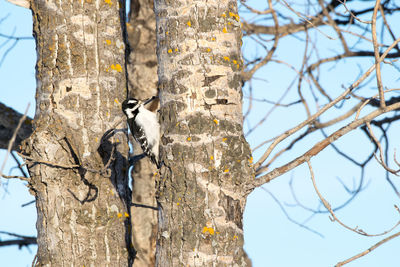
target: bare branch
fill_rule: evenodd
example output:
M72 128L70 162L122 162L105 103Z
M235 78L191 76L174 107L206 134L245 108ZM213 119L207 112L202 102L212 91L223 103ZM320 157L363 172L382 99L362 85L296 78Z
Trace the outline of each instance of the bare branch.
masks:
M343 99L355 88L370 75L373 70L375 69L375 65L372 65L364 74L338 97L326 105L317 112L312 116L295 127L287 131L276 139L274 141L260 159L255 165L255 169L258 170L263 162L268 158L274 148L282 141L307 125L311 123L317 119L321 115L337 103ZM391 49L400 42L400 38L398 38L390 47L386 49L379 59L380 62L385 58Z
M399 236L400 236L400 232L398 232L394 234L386 238L385 238L374 245L366 250L344 261L340 262L335 265L335 267L339 267L351 262L357 259L366 255L371 252L378 247L387 242Z
M301 156L284 165L280 167L276 168L270 172L258 178L252 183L249 186L249 191L264 184L269 182L275 178L283 174L304 163L309 160L320 152L324 149L330 144L344 135L349 132L379 116L383 114L400 108L400 102L381 109L376 110L361 118L350 123L344 127L336 131L329 136L325 139L314 145L314 146Z
M1 246L5 246L18 245L20 249L22 246L26 246L33 245L37 244L36 237L30 236L26 236L8 232L2 231L0 231L0 234L3 234L19 238L17 239L2 241L0 241L0 248Z
M1 178L2 177L6 179L19 179L25 181L29 181L30 179L23 176L12 176L1 174Z

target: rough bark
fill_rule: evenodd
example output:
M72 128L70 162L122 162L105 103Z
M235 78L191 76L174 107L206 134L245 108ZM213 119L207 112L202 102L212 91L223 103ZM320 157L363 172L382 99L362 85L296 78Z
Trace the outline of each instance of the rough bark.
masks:
M126 135L122 130L110 131L122 117L120 102L126 98L125 57L125 49L120 17L125 12L118 2L113 0L99 1L50 1L38 0L31 3L33 13L34 29L38 55L37 70L36 114L34 120L34 132L24 146L24 152L34 160L27 161L31 179L29 185L36 200L37 213L38 249L36 266L130 266L133 258L133 252L130 236L130 193L128 189L127 168L127 159L128 149Z
M241 187L250 179L254 179L254 172L251 163L251 151L243 136L242 127L243 118L241 101L242 97L240 72L243 63L240 50L241 44L241 32L236 0L211 1L155 0L155 8L157 27L157 51L159 66L158 70L161 107L163 165L158 183L159 225L156 259L156 266L247 266L251 264L243 249L243 231L242 218L246 197Z
M127 28L130 51L127 67L129 80L129 94L134 97L140 99L145 99L157 94L157 63L156 48L155 17L153 9L153 0L131 0L131 6ZM131 209L132 217L132 238L137 255L133 265L136 267L143 267L154 266L155 262L156 232L157 234L157 218L155 192L155 173L157 169L148 158L143 158L135 163L131 173L132 177L132 199L133 205ZM141 147L134 142L134 154L142 154ZM156 101L148 108L154 112L158 107L158 101Z

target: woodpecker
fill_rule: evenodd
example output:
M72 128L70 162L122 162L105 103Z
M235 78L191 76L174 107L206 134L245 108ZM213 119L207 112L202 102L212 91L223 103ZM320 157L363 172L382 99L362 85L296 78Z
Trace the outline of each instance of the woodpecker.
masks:
M144 106L152 101L157 97L153 96L153 97L143 101L134 98L130 98L126 100L122 103L122 110L127 117L128 124L131 132L136 141L139 143L145 155L149 157L152 162L160 169L159 149L160 131L160 125L157 119L156 114L146 109Z

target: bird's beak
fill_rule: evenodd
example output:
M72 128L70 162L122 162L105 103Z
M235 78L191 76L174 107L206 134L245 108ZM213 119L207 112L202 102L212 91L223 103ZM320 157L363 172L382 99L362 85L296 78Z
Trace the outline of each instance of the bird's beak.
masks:
M135 107L131 110L136 110L142 103L142 101L140 100L138 100L138 104L137 102L136 106L133 106Z
M155 99L159 97L158 96L154 96L148 99L144 100L143 105L146 105L151 102Z

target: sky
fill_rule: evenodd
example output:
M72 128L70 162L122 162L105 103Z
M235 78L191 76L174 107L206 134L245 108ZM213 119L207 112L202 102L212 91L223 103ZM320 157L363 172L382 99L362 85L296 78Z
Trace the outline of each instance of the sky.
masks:
M331 266L364 250L382 239L382 237L363 237L347 230L330 220L327 214L320 214L310 218L311 213L293 205L294 201L291 191L291 185L300 202L309 207L317 208L320 203L312 186L307 165L303 165L254 191L248 198L244 216L245 248L255 267L273 266L278 267L303 267ZM337 212L338 216L350 225L359 227L368 232L377 233L387 229L394 225L400 218L393 205L400 205L399 200L385 181L384 172L373 162L368 166L364 184L366 188L345 208ZM33 40L21 40L9 51L13 41L4 44L5 39L0 39L0 101L23 113L30 102L29 116L34 117L35 69L36 54ZM34 199L29 193L25 182L14 180L6 181L2 178L0 188L0 230L30 236L36 235L35 223L36 219L35 205L20 207ZM336 178L341 177L350 188L360 175L360 169L338 157L330 147L311 160L320 192L335 206L343 202L348 196ZM267 82L253 81L255 97L277 100L290 82L290 71L275 64L269 64L257 73L257 77L265 77ZM0 0L0 33L17 36L31 36L32 30L31 12L26 9L14 6L4 0ZM272 113L266 122L247 138L253 148L262 141L292 127L301 120L304 110L299 106L289 112L281 111ZM348 265L354 267L399 266L400 256L400 239L395 239L372 252ZM19 248L15 247L0 248L1 266L8 267L30 266L36 252L36 246ZM357 77L358 71L352 62L340 62L333 74L323 77L329 91L341 90L340 78L345 77L354 81ZM368 140L360 138L360 133L354 132L334 143L344 148L353 147L351 152L356 156L369 148ZM276 167L298 156L323 136L317 134L277 161ZM281 40L278 53L284 58L295 58L299 55L292 47L297 45L295 39ZM253 110L245 124L245 132L258 121L257 115L265 112L265 105L254 103ZM387 86L398 86L399 73L389 73L383 76ZM290 221L270 193L277 199L294 220L301 222L307 221L306 225L313 231L306 229ZM244 39L243 51L250 53L259 52L250 41ZM18 170L12 169L13 162L10 158L6 167L6 174L18 175ZM330 40L322 36L317 39L328 47ZM296 95L290 92L284 102L289 102ZM262 148L254 153L255 160L261 156ZM390 131L400 132L398 123ZM4 157L6 151L0 151L0 163ZM369 66L373 61L367 60L360 63ZM244 111L249 103L245 97ZM0 235L1 240L6 240L8 236ZM337 126L327 130L331 132L337 129ZM248 96L248 87L243 93ZM331 50L327 49L324 53L329 54Z
M13 49L9 50L13 45L13 41L4 44L5 39L0 38L0 101L23 114L29 102L30 104L28 115L34 117L34 99L36 83L35 78L35 67L36 58L35 45L33 40L21 40L15 45ZM29 236L36 236L36 211L34 203L23 208L20 206L35 199L29 193L25 183L17 180L7 180L1 179L0 183L0 231L4 231ZM18 37L27 36L32 36L32 20L30 10L14 6L3 0L0 0L0 33ZM36 246L29 246L29 250L25 247L20 249L16 246L9 247L0 247L0 266L9 267L20 267L31 266L32 261L37 249ZM15 169L11 169L14 165L11 155L5 168L5 174L16 175L20 175L19 171ZM2 165L5 155L5 151L0 149L0 160ZM10 236L0 235L1 240L7 240ZM8 55L3 60L4 54Z

